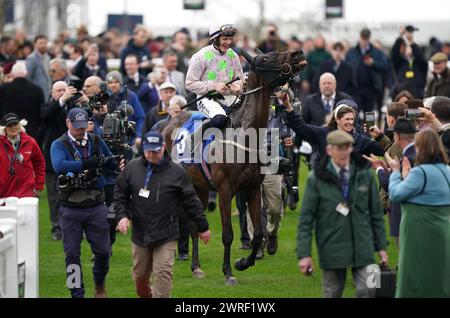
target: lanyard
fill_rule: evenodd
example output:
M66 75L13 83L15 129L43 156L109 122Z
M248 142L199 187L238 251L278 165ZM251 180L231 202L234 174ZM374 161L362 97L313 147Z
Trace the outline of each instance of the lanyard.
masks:
M73 148L75 153L75 160L80 160L82 157L77 147L77 146L70 137L68 137L69 141L69 142ZM88 139L88 142L87 140L88 145L87 154L85 147L83 147L84 149L83 153L84 153L83 159L85 159L89 157L91 152L91 144Z
M7 155L10 162L10 164L9 171L11 175L14 175L15 172L14 165L15 160L18 159L18 153L20 145L19 147L18 145L16 149L14 146L13 144L14 153L14 157L13 155L12 159L9 153L9 150L6 144L4 144L6 152Z
M153 167L152 164L149 163L148 165L147 172L144 184L144 189L148 189L149 182L153 171Z

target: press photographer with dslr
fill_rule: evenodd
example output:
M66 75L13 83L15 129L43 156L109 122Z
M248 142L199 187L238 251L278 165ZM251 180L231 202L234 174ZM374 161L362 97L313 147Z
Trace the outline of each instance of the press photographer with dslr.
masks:
M51 161L50 150L51 144L67 130L66 119L68 111L75 107L79 107L89 99L86 96L83 92L78 92L77 88L68 85L62 81L58 81L53 84L51 92L51 99L41 107L41 118L45 128L44 139L42 147L46 163L46 185L50 215L50 219L52 227L51 231L53 240L61 240L62 238L59 222L56 182L57 175L53 169ZM79 97L75 99L74 96L78 93Z
M93 274L95 286L95 298L106 298L105 283L106 276L109 269L109 261L111 250L109 234L109 226L107 220L107 209L104 203L105 198L104 191L105 179L103 175L103 167L113 170L117 168L114 158L106 145L100 136L86 132L88 124L88 113L83 109L76 107L69 111L66 121L68 131L52 143L51 150L51 159L54 170L59 175L57 179L60 218L63 242L66 258L67 286L70 290L73 298L84 297L85 292L82 277L82 272L80 258L81 242L84 231L95 257L93 269ZM124 168L124 161L120 162L120 169Z
M290 191L292 191L292 182L293 168L292 163L293 131L285 124L284 119L287 114L280 101L275 97L272 101L272 108L270 109L266 140L268 157L279 160L277 173L271 174L266 174L263 181L261 189L263 205L262 218L264 226L263 232L264 234L264 240L262 245L257 254L257 259L261 259L264 255L264 246L267 246L267 251L269 255L273 255L277 252L278 244L278 232L284 211L283 196L283 179ZM275 154L271 153L272 143L280 145L278 153ZM279 92L290 93L293 98L293 92L283 89ZM250 220L247 217L247 224L251 224ZM251 230L249 235L253 237ZM278 136L279 140L275 140Z
M101 136L107 145L110 151L121 158L131 159L132 153L130 143L131 139L136 136L135 129L135 123L127 120L130 114L133 110L132 106L121 105L113 112L109 112L108 104L110 99L106 83L102 82L100 78L94 76L87 79L85 85L85 89L90 96L88 105L86 108L91 115L87 131L92 132ZM116 230L115 211L112 203L114 186L118 176L118 171L107 169L104 174L105 178L105 202L108 209L107 219L108 218L111 247L114 243L116 238Z
M274 52L281 52L286 51L287 47L287 43L280 39L279 35L278 34L278 27L274 24L270 23L265 26L266 35L264 40L258 46L259 51L260 49L263 53Z

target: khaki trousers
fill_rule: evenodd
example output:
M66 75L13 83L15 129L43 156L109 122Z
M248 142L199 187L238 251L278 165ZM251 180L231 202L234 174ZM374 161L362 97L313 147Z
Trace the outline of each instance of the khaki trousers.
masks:
M133 279L135 282L137 292L139 296L145 298L149 297L160 298L169 298L173 282L173 271L175 252L177 245L177 241L172 241L162 245L151 247L142 247L132 243L132 256L133 260L132 275ZM149 285L151 278L151 284Z
M262 215L262 225L267 224L266 229L263 231L264 235L277 236L284 210L282 198L282 175L274 175L266 174L261 187L263 214L267 213L266 215ZM248 211L247 212L247 228L251 239L253 239L253 226Z

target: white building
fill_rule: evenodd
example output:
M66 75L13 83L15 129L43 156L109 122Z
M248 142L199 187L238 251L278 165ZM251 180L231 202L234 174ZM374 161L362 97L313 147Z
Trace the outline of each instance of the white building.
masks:
M71 30L75 31L77 27L88 22L88 0L14 0L14 24L5 26L4 31L8 31L14 29L20 29L24 30L30 39L39 34L46 34L50 39L54 39L61 30Z

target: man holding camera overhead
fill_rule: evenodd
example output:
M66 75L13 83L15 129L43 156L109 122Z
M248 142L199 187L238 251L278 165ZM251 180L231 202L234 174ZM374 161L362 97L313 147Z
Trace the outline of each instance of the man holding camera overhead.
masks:
M87 133L88 115L84 109L77 107L69 110L66 121L68 131L52 143L51 150L51 159L53 167L58 176L57 181L60 219L63 238L63 242L66 259L67 286L70 290L73 298L83 298L85 293L83 282L80 258L81 242L84 231L95 256L93 271L95 286L95 298L106 298L105 283L106 275L109 269L109 261L111 250L109 234L109 226L107 220L107 209L105 205L103 167L115 169L116 165L111 158L112 154L102 139L98 135ZM120 167L124 166L122 161Z

